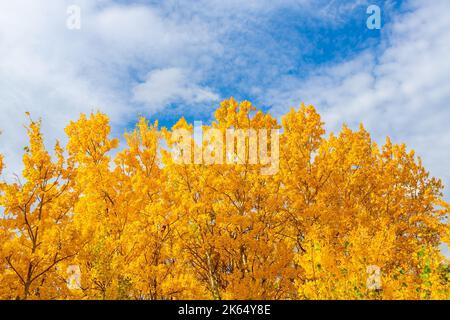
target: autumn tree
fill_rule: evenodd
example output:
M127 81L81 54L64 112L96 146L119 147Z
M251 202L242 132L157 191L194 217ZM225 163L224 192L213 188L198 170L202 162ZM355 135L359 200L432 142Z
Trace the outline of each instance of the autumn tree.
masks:
M176 231L179 227L180 217L173 209L174 200L167 186L168 178L161 166L159 151L163 134L158 129L157 123L150 125L145 119L141 118L134 131L125 135L127 146L115 159L116 166L114 172L116 179L119 183L117 187L123 198L119 200L124 206L122 215L126 216L129 222L122 234L123 246L127 253L119 265L122 273L128 280L129 287L126 292L128 298L143 299L162 299L191 298L195 297L195 288L191 286L192 276L185 272L184 264L180 256L180 240Z
M52 152L46 150L39 122L31 121L27 128L30 141L23 158L24 170L14 181L5 178L0 185L0 297L6 299L450 299L449 259L442 254L439 245L449 243L449 206L443 199L443 183L429 174L418 157L403 144L394 144L388 137L383 145L378 145L362 125L355 131L344 125L340 132L327 134L320 116L313 106L302 105L282 116L280 122L270 114L258 110L248 101L238 102L232 98L221 103L211 123L196 128L182 117L170 130L141 118L132 131L125 133L123 147L119 149L119 139L112 138L108 116L101 113L83 114L66 127L68 142L65 147L57 143ZM68 270L78 272L76 282ZM200 140L195 136L199 128L202 134ZM4 165L0 155L0 174Z
M124 254L121 247L120 237L127 219L126 213L119 209L127 204L120 200L121 195L115 186L119 183L110 169L111 157L107 154L118 145L118 139L109 139L110 128L108 119L105 114L96 113L89 116L81 115L78 121L70 123L65 130L69 140L67 146L68 160L74 171L74 186L78 198L74 208L75 215L74 220L75 229L79 230L80 236L78 240L82 245L82 249L76 258L82 275L81 289L84 295L90 298L117 298L118 288L122 283L120 267L117 263L120 256Z
M54 149L55 160L44 147L43 137L40 130L40 122L32 121L27 128L29 140L29 146L25 148L23 159L24 169L22 175L24 179L18 178L11 184L1 183L0 188L1 192L0 203L3 209L1 224L2 239L1 252L4 265L1 276L2 287L0 294L4 299L51 299L65 297L69 295L65 280L65 271L60 266L77 253L77 247L73 241L77 236L71 224L74 199L71 189L70 168L67 168L63 155L63 150L57 142Z
M416 288L421 278L415 256L424 250L431 255L438 254L438 246L449 227L445 222L449 210L441 210L442 185L440 181L430 177L412 151L407 152L405 145L393 145L388 138L381 151L362 126L355 132L344 126L338 137L332 134L325 140L320 118L313 107L302 106L298 112L292 110L283 119L283 126L286 130L282 141L281 176L287 204L283 211L291 219L292 237L297 239L296 261L305 269L304 278L298 281L300 298L400 298L399 292L409 292L406 298L418 297ZM370 290L367 286L368 269L371 265L382 270L383 278L382 292Z

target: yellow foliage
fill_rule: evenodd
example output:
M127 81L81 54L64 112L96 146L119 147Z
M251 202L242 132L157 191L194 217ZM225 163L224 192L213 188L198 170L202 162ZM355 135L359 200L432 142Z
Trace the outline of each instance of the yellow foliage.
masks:
M345 126L339 133L326 136L322 121L314 107L302 105L298 110L291 109L278 123L275 117L257 110L249 101L238 102L232 98L222 102L211 125L203 129L219 129L219 136L225 136L227 129L280 129L279 171L271 175L260 175L261 164L197 163L178 163L172 156L171 150L180 140L174 131L182 129L192 133L193 127L182 118L172 129L160 128L141 117L135 129L124 136L125 148L118 150L119 140L110 138L111 130L108 117L100 113L84 115L67 126L68 144L64 147L57 143L52 153L46 150L39 122L31 121L27 128L29 144L25 149L22 177L16 181L0 183L0 299L450 299L450 263L439 250L440 244L449 242L449 206L442 198L442 182L430 176L413 152L388 140L380 148L361 125L356 132ZM198 146L192 137L192 155ZM0 173L5 165L0 155ZM203 141L204 148L215 141Z

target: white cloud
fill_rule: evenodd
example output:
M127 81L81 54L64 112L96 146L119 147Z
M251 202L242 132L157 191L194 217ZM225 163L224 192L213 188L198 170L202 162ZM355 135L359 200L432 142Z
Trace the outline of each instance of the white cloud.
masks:
M150 70L167 65L191 67L191 61L203 62L203 57L221 49L210 36L207 28L199 21L180 21L161 12L155 7L134 5L122 6L108 0L97 1L83 0L72 1L66 0L17 0L0 2L0 132L0 152L6 156L7 173L20 172L23 147L27 144L25 132L22 124L26 122L25 112L29 111L34 119L43 118L43 130L50 148L56 138L64 138L63 128L71 120L78 118L80 112L99 110L107 113L111 118L115 134L120 135L130 119L134 119L137 112L146 113L150 111L130 102L135 78L146 74ZM176 94L181 98L193 101L206 99L208 91L195 84L190 84L180 77ZM67 6L75 3L81 7L81 30L70 30L66 28Z
M344 63L319 69L314 75L306 79L288 78L280 81L281 85L269 91L263 101L271 103L273 107L272 111L279 115L285 112L289 106L298 105L300 101L313 104L319 109L329 129L337 131L344 122L354 127L362 122L379 142L384 142L384 137L389 135L399 142L404 142L411 148L415 149L433 175L443 179L446 186L450 186L450 172L449 168L450 150L450 58L450 13L447 0L435 1L411 1L408 13L399 17L390 25L386 25L382 31L385 38L379 51L366 51ZM447 199L450 193L446 190Z
M145 82L137 85L133 88L134 98L137 102L143 103L147 106L150 114L159 111L169 104L174 103L182 103L190 105L194 104L211 102L219 100L219 96L207 88L202 87L196 84L189 73L179 68L168 68L164 69L158 69L151 72L147 75Z

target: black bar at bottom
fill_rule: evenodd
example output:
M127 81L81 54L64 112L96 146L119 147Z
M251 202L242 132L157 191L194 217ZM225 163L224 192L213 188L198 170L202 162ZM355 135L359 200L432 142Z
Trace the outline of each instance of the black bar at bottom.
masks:
M357 317L361 319L377 317L383 320L390 315L392 311L399 312L404 317L416 315L423 311L432 314L446 314L450 305L449 301L234 301L200 301L193 301L0 301L0 310L13 312L10 314L19 316L24 311L41 316L54 316L60 319L67 315L73 318L78 318L82 319L89 315L97 314L103 316L113 316L117 318L132 319L139 317L139 319L270 319L318 319L322 316L331 315L333 319L338 316L347 317Z

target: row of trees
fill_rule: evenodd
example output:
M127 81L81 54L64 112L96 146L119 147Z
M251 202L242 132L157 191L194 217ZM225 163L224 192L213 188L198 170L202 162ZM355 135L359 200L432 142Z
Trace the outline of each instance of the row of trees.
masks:
M177 143L172 131L179 128L193 130L183 118L171 130L161 129L141 118L133 131L125 134L126 148L116 153L119 141L111 138L108 117L101 113L81 117L67 126L68 143L64 147L57 143L52 151L46 150L38 121L31 121L27 127L29 146L25 148L23 174L14 182L0 182L0 299L387 299L449 299L450 295L448 260L440 253L439 244L449 241L449 205L442 200L442 185L440 180L430 177L418 158L403 145L392 144L389 139L379 148L362 126L355 132L344 126L339 134L326 136L320 117L312 106L304 106L285 115L280 125L271 115L256 110L247 100L239 103L232 99L222 102L211 125L224 131L228 128L281 128L279 170L274 175L260 175L261 164L178 164L169 150ZM368 280L377 282L375 287L369 285ZM4 164L0 156L0 172Z

